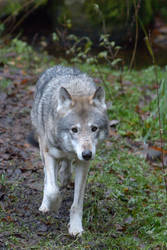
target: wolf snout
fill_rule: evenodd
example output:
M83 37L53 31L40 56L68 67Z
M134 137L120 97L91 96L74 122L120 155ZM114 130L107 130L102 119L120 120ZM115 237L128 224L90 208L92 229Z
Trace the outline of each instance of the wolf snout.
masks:
M92 157L92 152L89 150L85 150L82 152L82 156L84 160L90 160Z

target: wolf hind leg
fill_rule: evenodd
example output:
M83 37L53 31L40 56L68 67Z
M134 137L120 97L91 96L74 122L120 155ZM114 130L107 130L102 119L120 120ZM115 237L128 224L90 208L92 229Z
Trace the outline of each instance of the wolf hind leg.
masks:
M61 167L59 171L59 179L62 187L66 186L70 183L71 179L71 161L67 160L63 160L61 164Z
M52 210L56 211L59 209L61 202L61 197L57 181L58 163L55 158L54 158L47 153L49 152L44 151L40 145L41 154L44 162L44 183L43 198L42 203L39 209L42 212L47 212Z

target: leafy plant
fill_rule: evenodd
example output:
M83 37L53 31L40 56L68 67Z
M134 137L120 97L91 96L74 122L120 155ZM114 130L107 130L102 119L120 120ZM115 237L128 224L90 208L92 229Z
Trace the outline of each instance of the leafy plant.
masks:
M158 97L156 96L149 106L151 111L151 113L149 117L146 121L146 125L149 129L148 130L145 137L147 138L151 135L155 137L159 137L159 117L160 119L163 130L162 132L166 131L167 129L167 111L166 113L167 107L167 101L166 103L167 97L167 82L165 78L163 78L160 83L160 88L158 89L159 97L159 108L158 105ZM159 87L157 86L156 86L157 88ZM160 111L160 115L159 113Z
M73 63L77 63L79 64L83 62L90 63L92 63L96 61L96 59L92 57L89 56L89 52L91 51L92 46L92 42L90 38L85 36L81 38L80 38L75 35L72 34L67 37L68 41L69 40L73 43L72 45L66 52L67 55L70 55L71 59L69 60Z
M114 41L110 41L109 35L107 34L102 34L99 39L99 44L98 46L101 51L97 53L97 55L96 56L93 50L93 43L91 39L89 37L85 36L80 38L73 34L69 34L66 38L68 42L69 40L68 47L66 50L66 55L70 56L70 62L73 63L79 64L83 63L92 64L100 64L100 63L105 61L112 68L116 68L118 64L122 61L122 59L117 57L121 47L116 45ZM56 42L60 42L60 40L59 36L55 31L53 34L53 40Z
M23 54L25 53L26 55L32 52L32 47L27 44L26 42L22 41L17 38L14 38L12 41L11 47L12 46L13 46L15 51L17 51L15 52L19 54Z

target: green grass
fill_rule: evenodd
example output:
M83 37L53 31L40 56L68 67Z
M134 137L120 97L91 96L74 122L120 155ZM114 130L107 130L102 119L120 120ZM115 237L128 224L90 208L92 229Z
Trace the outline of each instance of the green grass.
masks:
M138 142L143 143L147 138L155 143L159 138L158 120L151 118L148 119L147 114L152 114L157 108L155 103L156 93L155 85L156 81L153 67L138 71L134 70L130 72L125 68L122 74L123 81L122 86L119 81L120 71L111 71L109 68L101 66L101 70L106 81L106 93L107 99L110 103L109 114L110 119L118 119L119 123L116 131L117 135L110 138L106 141L98 151L96 158L91 164L84 204L83 224L85 231L81 239L77 238L72 238L68 235L66 221L62 226L58 234L53 231L44 233L39 236L36 242L33 236L33 230L22 223L15 223L15 219L10 211L5 211L2 205L0 211L0 233L9 232L9 236L6 242L6 249L105 249L167 249L167 215L166 196L161 165L158 161L153 164L146 161L142 155L140 147L136 146ZM49 57L46 53L39 55L33 51L33 60L29 59L30 48L16 42L10 47L10 51L16 51L19 57L24 52L24 57L18 60L25 60L25 68L28 69L34 67L34 72L38 72L39 68L44 69L54 64L54 60ZM16 185L10 184L3 176L0 181L3 186L5 182L11 201L11 210L19 203L18 199L17 192L22 190L20 182ZM86 71L92 75L98 77L96 66L83 64L78 66L81 70ZM37 215L40 220L52 225L57 225L60 221L47 215ZM159 81L166 79L166 71L158 67L158 77ZM26 233L29 238L33 238L32 244L26 241ZM4 59L3 63L9 66L11 58L8 62ZM163 122L164 128L166 130L167 123ZM6 78L0 84L5 85ZM22 46L21 53L17 46ZM64 64L68 64L63 60L59 59ZM166 140L166 134L164 133L164 137ZM130 146L129 139L132 143ZM32 224L32 228L36 226Z
M126 148L124 139L120 140L111 142L114 143L110 149L100 149L95 160L91 164L88 181L87 189L85 197L83 223L85 231L81 239L74 239L68 236L66 225L63 226L58 235L53 232L41 234L40 239L37 244L32 245L31 249L63 249L115 249L149 249L159 247L166 250L167 244L167 221L166 196L163 185L162 173L160 168L150 166L143 158L136 156ZM13 246L24 247L29 249L26 241L21 241L20 237L24 239L26 234L33 237L33 231L23 223L15 224L15 219L11 214L9 219L9 211L0 210L1 218L7 218L1 222L1 227L0 232L13 232L6 243L9 248ZM13 209L20 200L15 193L18 185L13 190L9 189L11 200ZM56 223L56 220L45 215L38 218L51 225Z

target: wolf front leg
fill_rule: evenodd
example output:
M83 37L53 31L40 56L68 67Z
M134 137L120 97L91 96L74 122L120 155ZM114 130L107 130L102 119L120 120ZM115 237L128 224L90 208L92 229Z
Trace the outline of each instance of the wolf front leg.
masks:
M84 194L85 190L87 175L89 166L88 164L83 162L79 162L79 166L76 166L75 175L75 182L74 195L74 199L70 212L70 213L69 234L73 236L79 235L80 236L81 236L83 231L82 224L83 205Z
M47 212L51 210L57 211L59 209L61 201L60 193L59 188L57 184L57 180L58 164L55 159L40 147L41 151L42 151L41 154L43 159L44 165L44 176L45 174L44 181L43 200L39 210L43 212Z

